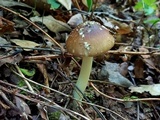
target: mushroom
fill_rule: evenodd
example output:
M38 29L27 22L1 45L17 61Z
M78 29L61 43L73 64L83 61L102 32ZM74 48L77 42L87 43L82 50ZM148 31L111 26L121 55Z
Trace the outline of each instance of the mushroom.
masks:
M86 21L75 28L70 34L66 42L66 46L67 52L72 54L73 56L82 57L82 63L80 72L76 85L81 92L77 92L79 91L75 88L74 87L73 96L74 98L81 101L83 99L82 92L83 94L88 84L88 82L92 66L93 57L96 56L100 55L105 53L114 46L114 37L110 34L109 30L102 25L94 21Z

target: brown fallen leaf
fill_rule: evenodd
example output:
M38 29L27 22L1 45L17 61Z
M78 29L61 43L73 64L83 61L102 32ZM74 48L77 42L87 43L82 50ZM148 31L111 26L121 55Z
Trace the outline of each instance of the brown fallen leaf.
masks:
M139 58L135 61L134 66L134 68L135 78L144 78L144 72L143 74L144 70L144 62Z
M51 31L56 33L66 31L71 31L71 29L69 25L61 21L57 20L50 15L48 16L41 17L35 16L37 17L33 17L29 18L32 20L30 21L37 22L42 22L43 19L43 24L45 24L47 28Z
M132 32L133 32L132 27L125 23L121 23L119 21L117 25L119 27L116 29L119 35L120 33L121 35L124 34L128 34ZM117 22L116 21L116 23L117 23Z
M139 52L149 52L149 50L143 47L140 47L139 50ZM150 58L150 55L140 55L145 59Z
M14 23L13 22L6 19L2 17L0 17L0 36L6 33L9 33L14 31Z
M48 87L49 87L49 79L46 68L44 64L36 64L39 69L43 75L44 79L44 85ZM46 88L44 88L45 93L48 94L50 93L50 90Z
M20 62L23 58L23 57L20 53L18 54L17 54L13 56L11 56L5 57L1 59L1 56L0 59L0 66L1 66L6 63L15 64Z
M11 39L11 43L12 42L19 46L23 48L36 48L34 47L39 46L41 45L32 41L26 40L15 39ZM23 49L26 51L30 51L33 49Z

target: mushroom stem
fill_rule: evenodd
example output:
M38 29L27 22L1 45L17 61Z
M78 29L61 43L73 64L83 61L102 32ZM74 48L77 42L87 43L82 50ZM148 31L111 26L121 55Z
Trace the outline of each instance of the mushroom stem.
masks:
M88 84L90 74L92 67L92 65L93 57L83 57L82 62L80 73L77 81L76 85L83 94ZM74 98L81 101L83 99L83 95L75 88L73 92L73 94Z

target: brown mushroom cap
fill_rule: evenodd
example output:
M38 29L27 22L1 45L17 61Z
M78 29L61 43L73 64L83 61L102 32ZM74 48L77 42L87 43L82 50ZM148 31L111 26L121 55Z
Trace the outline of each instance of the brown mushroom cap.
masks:
M67 40L66 45L67 52L68 52L74 55L75 56L79 56L81 57L86 56L91 57L100 55L106 52L114 46L114 37L110 34L108 29L96 22L92 21L87 21L80 25L75 28L70 34Z

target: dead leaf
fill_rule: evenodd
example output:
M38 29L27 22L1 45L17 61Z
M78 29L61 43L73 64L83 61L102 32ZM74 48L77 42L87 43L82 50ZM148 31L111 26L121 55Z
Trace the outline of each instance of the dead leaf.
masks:
M72 1L70 0L56 0L63 5L67 10L71 10Z
M140 59L139 58L135 61L134 66L135 79L136 78L144 78L144 72L143 74L144 70L144 62Z
M156 96L160 95L160 84L155 84L151 85L140 85L140 87L138 87L132 86L128 88L132 91L130 92L139 92L137 93L149 92L151 95Z
M43 24L45 24L47 28L51 31L56 33L66 31L71 31L71 29L69 25L61 21L57 20L51 16L50 15L48 16L41 17L35 16L37 17L33 17L29 18L32 20L30 21L37 22L42 22L43 19Z
M83 23L82 15L78 13L78 14L73 15L69 20L68 23L70 26L74 28L80 24ZM84 18L85 20L85 15Z
M44 85L48 87L49 87L49 79L46 68L44 64L36 64L39 69L43 75L44 79ZM50 90L46 88L44 88L45 93L48 94L50 93Z
M143 60L150 69L157 69L158 70L156 67L156 62L154 61L154 57L151 57L151 55L141 55L143 59ZM149 52L149 50L143 47L140 47L139 50L141 52ZM159 64L159 63L158 62L158 64Z
M0 57L0 66L1 66L6 63L15 64L20 62L23 58L23 57L20 53L13 56L11 56L1 59Z
M36 46L40 46L40 44L38 44L32 41L26 40L15 39L11 39L11 43L12 42L19 46L23 48L35 48ZM26 51L30 51L33 49L23 49Z
M99 17L98 17L103 23L105 26L116 30L118 34L123 35L124 34L128 34L132 32L133 32L132 27L132 25L128 25L128 24L116 21L112 19L110 19L108 18L107 20L103 18Z
M0 5L8 7L19 6L23 7L32 8L32 7L28 5L21 2L19 2L11 0L0 0Z
M29 107L26 102L22 99L18 97L15 96L16 106L22 111L20 112L24 112L23 114L23 116L25 112L26 116L27 115L31 114L31 111Z
M119 64L115 63L106 62L105 60L105 64L101 69L101 70L98 74L98 79L108 79L109 81L118 85L124 86L128 87L133 85L128 79L122 76L119 72Z
M70 120L71 119L68 115L61 113L60 116L59 120Z
M6 110L10 109L10 107L1 101L0 100L1 112L5 112L1 110L4 110L1 108L4 108Z
M6 33L9 33L14 31L14 23L13 22L6 19L2 17L0 17L0 36Z
M118 27L116 30L117 30L118 34L122 34L120 35L124 34L128 34L132 32L133 32L131 27L127 24L125 23L121 23L116 21L116 24ZM113 23L114 25L115 23L115 22Z
M38 103L37 106L41 116L43 120L49 120L47 113L46 107L43 106Z
M33 7L35 7L36 4L36 9L37 11L41 11L45 10L45 12L50 12L51 11L50 6L51 5L47 3L46 0L18 0L21 2ZM33 12L35 12L34 10Z
M0 38L0 45L3 45L10 44L7 40L1 37Z
M143 59L147 66L151 69L155 69L156 68L153 61L152 62L151 58L147 58L149 59Z
M153 57L154 62L156 66L160 69L160 63L159 65L160 59L160 55L157 55Z
M149 50L143 47L140 47L139 50L139 52L149 52ZM150 58L150 55L140 55L145 59Z
M100 19L102 21L104 25L108 28L114 29L115 26L114 25L111 21L107 19L107 20L104 18L97 16L99 20Z
M119 70L120 74L124 76L125 77L127 75L128 71L127 67L128 69L128 63L126 62L124 62L120 64Z

